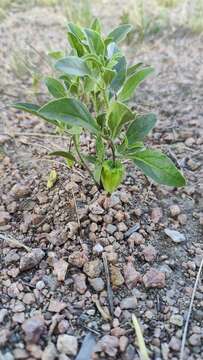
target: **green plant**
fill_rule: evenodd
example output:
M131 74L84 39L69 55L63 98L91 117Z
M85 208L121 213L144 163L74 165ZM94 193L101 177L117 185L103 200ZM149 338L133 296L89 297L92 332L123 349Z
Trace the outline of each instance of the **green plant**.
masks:
M100 22L96 18L90 28L83 28L72 23L68 23L68 39L71 46L70 56L62 57L60 52L54 54L56 61L55 68L58 72L58 78L49 77L44 80L49 92L54 98L42 106L26 103L14 103L15 108L27 111L39 117L53 125L71 139L69 150L63 150L51 153L51 155L64 157L70 167L76 161L83 165L98 186L102 186L107 192L112 193L121 183L124 177L125 171L124 162L131 161L148 176L158 183L177 187L185 185L185 179L172 162L166 155L157 150L152 150L144 147L143 140L156 124L156 117L153 113L141 114L134 112L126 104L133 96L137 87L153 72L153 68L139 63L129 67L125 57L117 45L124 39L131 29L129 24L122 25L113 30L106 36L102 35ZM80 138L84 131L89 132L95 144L95 154L84 154L80 145Z

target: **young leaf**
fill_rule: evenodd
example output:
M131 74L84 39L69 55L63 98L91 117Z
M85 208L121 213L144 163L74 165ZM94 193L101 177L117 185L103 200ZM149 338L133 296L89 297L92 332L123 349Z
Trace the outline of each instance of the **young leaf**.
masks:
M79 57L82 57L83 56L85 51L84 50L82 43L80 41L77 36L75 36L72 32L68 32L67 35L69 42L72 48L75 49Z
M151 67L147 67L137 72L127 79L123 86L118 95L118 99L121 101L126 101L133 96L133 94L137 86L149 75L153 72L153 68Z
M78 36L79 41L80 39L81 41L85 39L85 35L81 27L77 25L72 23L68 23L68 27L69 31L73 33L77 38Z
M58 98L64 97L66 96L66 92L64 87L61 83L61 82L56 79L49 77L48 76L45 80L45 83L51 95L53 95L53 97Z
M186 182L185 179L179 170L175 166L173 162L164 154L157 150L153 150L147 149L136 153L130 157L133 161L135 165L142 169L145 175L153 179L155 182L169 186L179 187L184 186Z
M101 24L98 18L95 18L92 23L91 25L91 29L97 32L97 33L101 33Z
M39 116L45 117L50 120L56 120L63 123L66 123L71 126L78 126L86 129L94 133L98 132L99 128L95 120L91 115L85 106L78 100L71 98L62 98L50 102L41 107L38 112Z
M109 85L112 81L116 73L116 71L108 68L104 68L103 78L106 85Z
M112 137L113 139L117 137L119 134L124 124L128 122L134 118L134 115L127 106L119 102L116 101L112 103L109 110L108 119L108 125L111 131Z
M104 155L105 151L104 144L101 137L99 135L96 140L96 151L97 159L99 163L102 163L104 159Z
M123 24L116 28L108 34L108 38L111 38L112 40L112 42L114 42L118 43L125 39L125 38L130 31L132 30L132 26L129 24Z
M58 70L68 75L80 76L91 75L90 69L88 67L84 60L76 56L68 56L68 57L58 60L55 65L56 70Z
M144 115L138 115L135 119L130 125L127 131L126 136L128 140L128 146L130 147L134 145L134 143L138 142L139 141L143 141L146 135L152 130L156 123L156 118L155 114L151 113Z
M93 30L85 28L84 30L86 35L90 51L96 54L97 55L103 55L104 53L105 48L104 43L100 35L100 34Z
M60 60L59 59L64 57L64 52L60 51L52 51L48 53L48 57L49 55L52 59L56 60Z
M119 59L117 63L114 67L113 70L117 71L116 72L116 74L113 79L110 85L110 89L115 92L116 92L120 89L124 82L126 78L126 65L127 65L125 57L124 56L120 58Z

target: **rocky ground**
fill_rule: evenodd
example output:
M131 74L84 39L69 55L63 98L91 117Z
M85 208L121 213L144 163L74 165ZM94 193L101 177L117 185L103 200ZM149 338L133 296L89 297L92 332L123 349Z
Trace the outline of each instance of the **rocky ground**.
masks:
M203 99L202 37L176 32L159 39L152 39L141 45L132 45L125 49L130 62L142 60L156 67L156 75L140 88L132 105L157 112L160 121L147 143L157 148L162 148L182 169L187 179L187 187L177 190L151 184L138 170L130 166L125 182L111 198L97 191L84 172L79 167L71 171L61 164L47 160L48 150L68 145L66 139L27 135L31 133L47 134L52 130L37 119L4 106L16 98L22 100L30 96L27 92L30 87L30 78L17 79L10 66L12 51L22 44L30 43L41 52L44 44L65 46L63 18L51 9L34 8L24 12L12 13L0 26L1 52L1 92L0 183L0 270L0 360L27 359L59 360L78 359L89 359L88 350L94 348L92 359L112 359L133 360L138 359L138 348L130 318L134 312L141 324L151 359L179 359L182 334L195 281L203 254L202 229L203 222L202 205L202 187L203 174L201 166L203 141L202 103ZM195 297L185 351L185 359L193 360L202 358L203 348L203 285L199 284ZM54 166L60 178L49 191L46 186L48 173ZM83 147L93 149L87 135L83 137ZM102 18L110 23L106 7ZM48 72L41 58L39 65ZM84 357L77 356L81 346ZM94 10L101 13L101 7Z

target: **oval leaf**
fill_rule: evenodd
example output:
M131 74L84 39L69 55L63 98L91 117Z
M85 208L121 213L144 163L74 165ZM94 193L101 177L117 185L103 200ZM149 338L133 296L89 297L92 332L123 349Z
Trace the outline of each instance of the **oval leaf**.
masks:
M56 70L58 70L68 75L79 76L83 77L81 76L91 75L90 69L88 67L83 59L79 58L76 56L68 56L68 57L58 60L55 65Z
M66 96L66 92L65 89L61 83L56 79L49 77L48 76L45 80L45 83L50 93L53 97L58 98L64 97Z
M185 179L181 173L167 156L158 150L153 150L147 149L136 153L130 158L133 160L134 164L138 166L143 171L145 175L153 179L155 182L169 186L179 187L184 186L186 182Z
M98 132L99 128L95 120L91 115L85 106L78 100L71 98L63 98L56 100L52 101L46 104L38 111L39 115L52 120L56 120L59 122L68 124L70 126L78 126L86 129L94 133Z
M149 113L149 114L137 116L135 120L131 123L128 129L126 134L128 141L128 145L129 147L133 146L136 142L141 141L143 141L146 135L152 130L156 123L156 118L155 114L151 113Z
M25 111L32 114L42 118L48 122L56 126L58 125L57 121L55 119L51 120L48 119L40 115L38 111L40 108L41 107L35 104L25 103L16 103L12 105L14 106L13 107L20 110Z
M125 38L130 31L132 30L132 26L129 24L123 24L116 28L111 32L108 34L108 38L111 38L112 40L112 42L114 42L118 43L125 39Z
M133 96L135 90L138 85L149 75L154 71L152 67L148 67L137 72L127 79L123 86L118 95L118 99L121 101L126 101Z

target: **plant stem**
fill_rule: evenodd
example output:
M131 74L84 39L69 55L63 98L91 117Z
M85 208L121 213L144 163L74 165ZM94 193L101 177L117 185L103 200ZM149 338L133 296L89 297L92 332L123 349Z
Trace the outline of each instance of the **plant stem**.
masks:
M115 165L116 159L115 151L115 147L113 142L110 138L110 146L112 151L112 155L113 165Z
M93 180L96 186L99 187L99 185L96 181L92 172L89 167L86 163L82 156L78 147L78 145L77 140L75 135L73 138L74 145L75 147L75 149L80 160L83 165L88 172L91 177Z
M108 110L109 104L108 105L108 100L105 89L102 89L104 100L105 105L106 109L107 110Z

